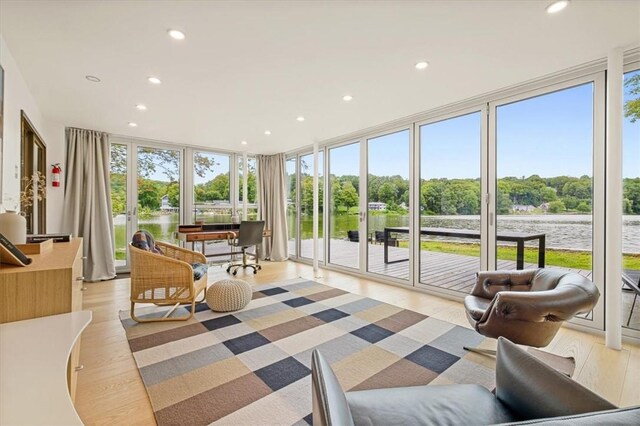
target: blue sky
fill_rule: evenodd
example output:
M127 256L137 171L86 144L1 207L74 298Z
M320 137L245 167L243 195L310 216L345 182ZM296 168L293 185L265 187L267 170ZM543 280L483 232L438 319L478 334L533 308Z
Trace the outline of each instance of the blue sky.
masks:
M564 175L575 176L592 175L593 151L593 85L589 83L498 107L497 116L497 176L528 176L535 174L545 177ZM421 177L426 178L477 178L480 174L480 113L474 113L421 127ZM400 175L408 179L409 169L409 131L403 131L369 140L369 172L378 175ZM625 118L623 132L624 153L623 158L623 177L640 177L640 121L633 123ZM338 175L357 175L359 171L359 143L332 150L331 159L332 173ZM628 78L640 72L627 73ZM625 101L631 98L626 90Z

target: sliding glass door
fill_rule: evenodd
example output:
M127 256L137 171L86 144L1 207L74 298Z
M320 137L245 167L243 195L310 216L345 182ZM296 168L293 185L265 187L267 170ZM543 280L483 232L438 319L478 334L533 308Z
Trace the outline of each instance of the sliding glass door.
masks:
M313 154L308 154L299 157L300 177L300 220L299 224L300 236L300 251L299 256L305 258L313 259L313 177L314 161ZM323 151L319 151L318 156L318 218L318 236L319 240L318 245L319 249L318 258L320 262L324 262L323 238L324 182L324 155Z
M128 269L128 253L127 246L133 225L131 221L132 210L129 203L129 186L128 181L129 177L130 157L129 145L127 144L111 143L110 174L112 217L114 229L114 254L116 270L124 270Z
M409 178L410 162L411 130L405 129L398 131L369 138L367 144L367 231L365 235L358 235L361 240L367 241L367 272L397 280L410 281L410 241L412 233L410 227L410 182Z
M468 293L475 283L477 272L484 268L481 262L481 179L482 111L472 113L423 124L419 126L420 171L419 184L420 214L419 261L419 282L436 288Z
M288 239L288 253L291 258L296 258L298 254L298 202L298 193L297 156L294 156L286 160L287 186L287 217Z
M121 272L129 270L128 255L128 245L134 233L139 230L145 230L151 233L156 240L177 243L175 236L178 226L183 221L182 208L183 202L182 186L183 150L157 145L142 145L125 138L113 138L111 145L110 171L111 187L111 199L115 241L114 240L116 270Z
M137 221L136 229L149 231L155 239L173 243L177 243L175 236L181 217L181 150L139 146L137 150L137 210L133 219Z
M327 204L329 236L328 243L329 263L340 266L354 269L358 269L360 256L359 249L359 231L361 219L360 210L360 143L358 142L327 149L329 157L328 190Z
M624 75L625 90L624 94L625 116L623 131L623 197L622 240L623 261L622 312L622 326L627 328L626 333L633 333L638 338L640 329L640 109L636 106L640 105L640 70L637 65Z
M603 91L601 77L591 77L502 102L494 107L495 155L495 199L492 205L497 219L493 234L492 255L496 269L521 269L543 267L575 272L587 277L600 286L603 281L604 271L600 263L593 262L594 256L603 255L603 209L604 149L602 120L596 109L596 98L602 101ZM594 318L590 313L586 320Z

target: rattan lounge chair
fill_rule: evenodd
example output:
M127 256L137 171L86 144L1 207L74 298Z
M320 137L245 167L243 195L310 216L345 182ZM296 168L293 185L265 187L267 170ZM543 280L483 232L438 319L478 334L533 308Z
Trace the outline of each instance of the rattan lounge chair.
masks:
M167 321L187 320L193 317L196 300L197 296L207 288L206 257L200 253L178 247L167 243L158 242L154 245L163 252L160 254L138 248L129 243L131 266L131 318L138 322ZM152 303L158 305L174 305L163 317L140 318L135 315L135 303ZM180 304L191 304L190 314L176 317L170 316ZM194 276L194 264L197 272Z

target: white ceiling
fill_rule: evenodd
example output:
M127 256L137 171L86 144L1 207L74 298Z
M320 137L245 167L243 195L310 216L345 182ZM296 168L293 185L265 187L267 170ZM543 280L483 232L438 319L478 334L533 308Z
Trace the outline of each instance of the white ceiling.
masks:
M113 133L231 150L270 153L286 151L376 125L605 57L609 48L640 46L640 1L572 1L568 8L555 16L545 13L546 1L230 1L226 2L202 1L1 1L0 6L0 29L45 117L65 125L102 130ZM185 31L187 39L180 42L169 38L166 32L170 27ZM431 63L427 71L417 71L413 65L423 58ZM145 78L155 74L163 80L161 86L151 86ZM87 74L102 78L98 85L85 80ZM137 103L144 103L149 109L142 113L134 108ZM355 98L348 104L341 99L345 93ZM303 124L296 121L298 114L307 118ZM139 124L137 128L127 127L130 120Z

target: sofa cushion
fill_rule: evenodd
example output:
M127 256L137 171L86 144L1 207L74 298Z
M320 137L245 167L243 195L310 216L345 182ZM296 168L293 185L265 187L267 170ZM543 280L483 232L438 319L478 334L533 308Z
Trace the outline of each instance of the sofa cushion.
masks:
M162 250L156 246L155 241L152 235L147 231L143 230L139 230L133 235L131 243L133 247L158 254L163 254Z
M621 408L621 409L579 414L579 415L540 419L508 424L527 425L566 425L571 426L575 425L582 426L601 425L614 426L640 425L640 406Z
M502 423L516 420L506 407L499 402L490 391L479 385L465 384L390 388L348 392L346 396L353 419L354 425L379 425L383 426L400 425L404 426L436 424L441 425L465 425Z
M596 411L615 409L615 406L561 373L543 363L505 338L499 337L498 342L496 369L496 397L513 411L522 420L574 415Z
M200 279L207 274L208 268L208 264L196 263L191 264L191 265L193 269L194 279L196 281Z

